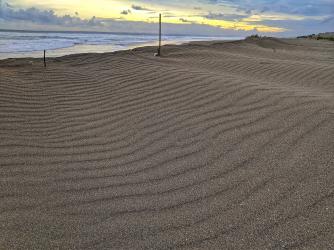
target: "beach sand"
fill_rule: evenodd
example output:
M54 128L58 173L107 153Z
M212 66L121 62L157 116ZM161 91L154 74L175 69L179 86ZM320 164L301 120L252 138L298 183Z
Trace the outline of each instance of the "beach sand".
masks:
M172 248L209 249L334 249L334 47L333 42L268 38L229 42L196 42L188 44L164 46L162 58L152 56L157 48L147 47L113 53L72 55L48 60L44 70L42 59L9 59L0 62L0 249L168 249Z

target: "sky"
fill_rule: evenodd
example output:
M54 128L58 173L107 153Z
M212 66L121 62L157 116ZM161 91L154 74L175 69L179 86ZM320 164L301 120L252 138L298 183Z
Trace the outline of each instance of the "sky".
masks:
M140 0L136 1L122 0L46 0L42 1L34 0L0 0L0 29L41 30L51 30L55 31L64 30L137 33L155 33L159 13L162 13L164 33L172 34L207 35L224 36L243 36L255 33L274 36L292 36L330 31L334 31L334 0L196 0Z

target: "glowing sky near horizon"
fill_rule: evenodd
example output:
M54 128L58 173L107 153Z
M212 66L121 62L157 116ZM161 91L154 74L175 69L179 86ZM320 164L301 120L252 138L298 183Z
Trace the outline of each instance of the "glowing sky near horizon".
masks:
M52 10L55 15L61 17L65 15L84 20L88 20L93 17L99 19L102 26L109 20L116 21L127 21L135 23L152 23L157 22L158 13L162 13L164 18L164 22L170 24L182 25L186 24L193 25L199 25L218 28L224 30L247 31L251 31L255 30L259 32L270 33L275 33L288 31L292 28L290 24L303 27L310 23L315 23L322 24L333 21L334 5L334 0L318 0L316 3L312 0L276 0L189 0L180 1L174 0L167 1L157 0L140 0L136 1L122 0L60 0L56 1L48 0L41 1L35 0L2 0L2 5L7 4L7 9L10 8L11 14L6 15L6 11L0 12L0 21L3 14L2 20L14 22L16 17L20 22L24 17L20 17L20 11L34 8L36 11L31 11L25 14L24 18L27 18L31 15L31 22L38 22L42 23L45 18L45 25L50 25L50 18L41 16L43 11ZM59 21L56 25L63 25ZM36 19L33 15L37 15Z

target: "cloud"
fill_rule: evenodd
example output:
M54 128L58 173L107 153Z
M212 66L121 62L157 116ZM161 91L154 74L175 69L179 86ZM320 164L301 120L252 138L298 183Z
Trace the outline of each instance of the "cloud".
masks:
M192 22L184 18L179 18L179 20L183 23L190 23Z
M132 9L140 11L152 11L154 10L138 5L132 5L132 7L131 5Z
M26 9L15 9L9 4L6 3L1 6L0 19L7 21L24 21L28 22L44 24L49 25L61 25L65 26L82 25L99 25L95 20L95 16L91 19L87 20L82 19L76 16L65 15L61 16L56 15L53 10L41 10L33 7Z
M158 28L156 23L152 23L137 21L130 21L108 18L100 18L94 16L88 19L79 18L78 12L74 12L73 16L67 15L58 15L52 10L42 10L34 7L26 9L16 8L7 4L2 4L0 11L0 29L14 29L37 30L62 31L90 31L113 32L142 33L149 33L156 34ZM167 23L163 23L163 30L164 34L194 35L223 36L233 36L242 37L250 34L250 32L237 31L230 29L220 29L220 28L207 25L193 23L185 18L179 24Z
M131 14L131 10L129 9L127 10L123 10L121 13L121 15L126 15Z
M206 0L207 3L215 5L219 4L223 4L231 6L247 12L251 12L250 11L259 13L268 12L272 12L290 14L295 14L309 16L322 16L331 15L334 11L334 0L316 0L318 1L310 0L294 0L296 1L288 0L252 0L254 1L246 0Z
M209 12L208 14L204 16L204 17L208 19L221 20L228 20L230 21L235 20L237 21L243 18L249 17L247 16L249 15L237 14L231 14L215 13Z
M45 5L38 2L40 7L30 7L29 3L26 8L19 8L0 0L0 28L18 28L27 29L31 26L46 30L56 28L62 30L70 29L75 30L86 30L140 32L156 32L157 11L163 13L164 27L171 33L217 34L247 34L251 32L259 32L264 33L277 32L281 35L303 32L308 33L308 27L312 27L312 33L325 29L332 31L334 7L334 0L318 0L316 5L313 0L301 0L297 1L287 0L188 0L181 1L143 0L135 1L135 4L129 5L120 0L109 0L119 3L118 8L108 4L111 11L105 12L106 17L110 13L112 18L89 17L89 14L99 13L95 10L87 11L79 6L72 6L72 15L68 14L70 9L58 4L54 4L52 9L44 9ZM11 3L18 3L24 0L12 0ZM92 5L94 0L86 0ZM79 17L84 14L86 18ZM189 29L190 26L197 29ZM68 13L62 15L57 13Z
M332 16L330 16L325 19L321 22L323 24L332 23L330 22L334 23L334 15Z
M334 0L294 0L296 1L288 0L205 0L209 5L216 6L221 5L226 6L236 11L237 15L228 15L221 13L209 13L206 17L208 18L241 21L251 24L260 24L268 26L285 28L285 31L279 34L287 36L293 36L297 34L319 33L320 32L333 30L334 9ZM238 19L238 15L245 15L242 19Z

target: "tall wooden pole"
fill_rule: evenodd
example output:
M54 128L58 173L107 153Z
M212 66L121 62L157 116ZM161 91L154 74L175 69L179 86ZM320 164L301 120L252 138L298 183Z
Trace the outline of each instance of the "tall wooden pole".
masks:
M161 21L162 23L162 16L163 15L159 14L159 43L158 54L157 52L158 56L161 56L161 39L162 35L161 37L162 26Z

